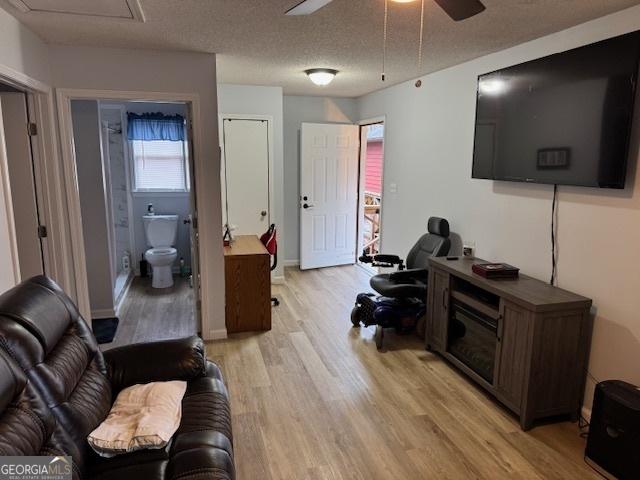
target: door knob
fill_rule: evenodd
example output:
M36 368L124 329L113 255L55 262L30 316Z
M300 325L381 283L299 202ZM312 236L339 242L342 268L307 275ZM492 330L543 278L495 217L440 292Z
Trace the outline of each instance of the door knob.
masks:
M313 206L314 205L310 205L306 203L304 203L303 206L304 209L312 208Z
M191 218L186 218L183 220L183 224L190 224L192 223Z
M267 215L267 211L266 210L262 210L264 211L261 211L261 216L264 217Z

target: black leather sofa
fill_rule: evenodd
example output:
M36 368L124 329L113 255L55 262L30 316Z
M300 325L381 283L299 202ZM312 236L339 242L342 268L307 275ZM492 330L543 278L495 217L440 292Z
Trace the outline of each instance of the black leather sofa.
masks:
M235 479L229 399L219 368L207 360L202 340L196 337L121 347L101 353L91 331L73 303L52 280L41 276L26 281L0 296L0 456L46 455L69 455L73 459L73 479L173 479L196 480L213 479L228 480ZM87 435L105 419L119 391L133 384L166 380L187 380L187 390L182 403L182 420L178 430L167 447L160 450L146 450L105 459L95 454L86 441Z

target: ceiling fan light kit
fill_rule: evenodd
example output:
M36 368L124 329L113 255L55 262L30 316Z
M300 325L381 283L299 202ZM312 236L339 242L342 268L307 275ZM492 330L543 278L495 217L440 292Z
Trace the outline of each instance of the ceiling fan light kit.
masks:
M338 70L327 68L314 68L305 70L304 72L309 78L313 83L319 86L325 86L332 82L335 77L338 73Z

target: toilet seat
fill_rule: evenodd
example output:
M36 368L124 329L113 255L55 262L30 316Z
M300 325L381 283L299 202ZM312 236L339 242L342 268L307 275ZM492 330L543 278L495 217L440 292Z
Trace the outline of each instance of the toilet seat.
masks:
M155 247L147 250L146 254L152 255L157 257L173 255L177 253L177 249L170 247Z

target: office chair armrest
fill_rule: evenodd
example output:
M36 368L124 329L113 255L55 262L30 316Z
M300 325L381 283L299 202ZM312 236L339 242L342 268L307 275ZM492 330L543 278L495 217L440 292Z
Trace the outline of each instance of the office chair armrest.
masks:
M428 269L409 269L405 270L401 270L394 272L390 273L390 279L396 281L400 282L410 280L418 280L426 283L428 280Z
M381 254L371 255L363 251L362 255L359 257L359 261L363 263L367 263L376 266L388 267L392 267L395 265L403 265L403 261L400 257L396 255L386 254Z
M403 263L403 260L399 256L390 254L377 254L373 256L374 262L379 263L383 263L393 265L399 265Z

